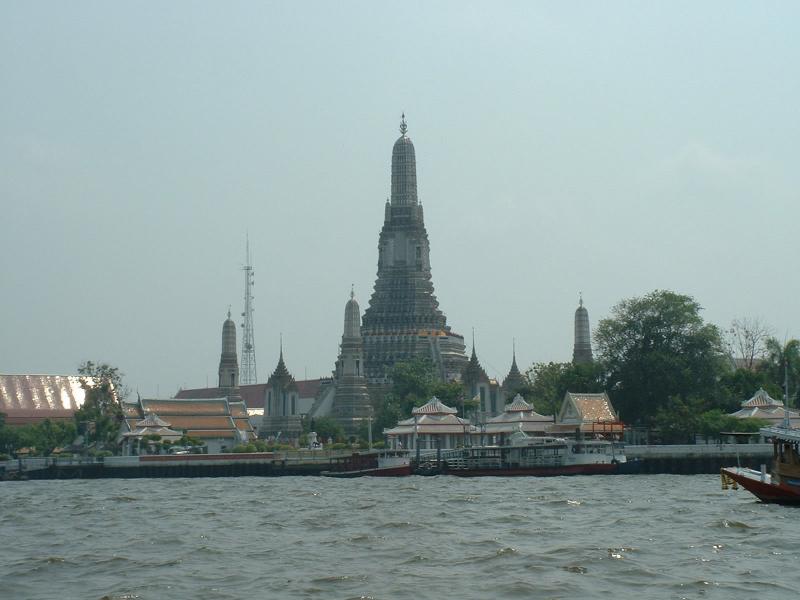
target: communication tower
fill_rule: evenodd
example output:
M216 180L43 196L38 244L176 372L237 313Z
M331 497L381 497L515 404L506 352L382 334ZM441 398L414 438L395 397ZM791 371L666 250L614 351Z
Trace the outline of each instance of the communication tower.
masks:
M257 383L256 361L253 326L253 299L252 288L254 284L254 271L251 262L248 236L246 244L246 263L243 269L245 276L244 311L242 313L243 320L242 325L243 330L242 341L240 375L239 379L240 385L247 385Z

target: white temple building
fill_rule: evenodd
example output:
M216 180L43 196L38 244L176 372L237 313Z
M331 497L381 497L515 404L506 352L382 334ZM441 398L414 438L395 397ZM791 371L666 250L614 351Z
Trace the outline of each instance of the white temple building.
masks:
M423 405L412 410L412 418L399 421L395 427L388 429L384 429L383 433L387 436L390 448L397 449L451 449L468 445L470 436L477 433L477 429L466 419L457 416L457 410L444 405L438 398L434 397Z

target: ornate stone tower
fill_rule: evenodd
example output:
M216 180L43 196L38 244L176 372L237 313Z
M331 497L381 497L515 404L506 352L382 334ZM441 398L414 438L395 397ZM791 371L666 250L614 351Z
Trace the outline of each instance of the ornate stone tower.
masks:
M524 376L520 373L516 362L515 349L515 344L513 344L512 355L512 363L509 372L503 381L502 388L506 398L510 399L515 397L520 390L524 389L527 385L527 381Z
M239 373L236 346L236 325L231 319L231 314L229 309L227 318L224 322L222 330L222 348L218 372L219 376L219 387L230 397L234 394L234 390L238 389L239 383Z
M341 423L348 435L355 434L361 423L368 420L371 407L364 367L363 342L360 329L361 325L360 308L352 292L345 308L344 327L339 357L336 363L335 378L335 395L331 412L331 416Z
M578 364L593 363L593 358L591 344L589 318L587 309L583 305L582 294L579 301L579 307L575 310L574 329L574 338L573 363Z
M386 202L384 224L380 234L377 280L369 305L364 314L361 330L364 346L366 376L371 384L388 384L389 371L396 362L422 357L431 358L442 380L458 380L467 362L463 337L451 331L435 297L431 276L429 241L424 223L422 206L419 202L417 192L415 150L408 134L404 114L400 126L401 135L394 144L391 167L391 199Z
M298 404L298 388L294 378L290 373L285 365L281 343L280 354L278 364L267 382L264 414L259 434L260 438L276 438L282 440L296 440L302 432L302 419Z

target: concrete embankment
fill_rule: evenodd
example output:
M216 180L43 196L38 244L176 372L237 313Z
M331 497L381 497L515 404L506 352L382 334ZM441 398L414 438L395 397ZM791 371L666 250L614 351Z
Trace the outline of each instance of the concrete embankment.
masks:
M0 464L0 474L4 473L5 479L151 478L164 477L315 476L326 470L331 470L337 462L353 460L350 451L320 452L305 452L197 455L165 455L95 458L31 458L8 461ZM692 474L717 473L724 466L744 466L759 470L762 463L771 466L773 448L771 444L724 444L720 445L626 446L626 455L629 461L639 461L638 474ZM360 460L370 460L369 453L362 451Z
M722 467L731 466L749 467L758 470L763 463L770 469L773 455L773 444L713 444L699 445L673 445L627 446L625 452L628 460L639 460L641 464L640 474L693 474L718 473Z
M271 453L199 455L163 455L93 458L33 458L7 461L5 471L6 479L63 479L193 477L280 476L312 476L329 469L338 460L350 456L350 452L316 453Z

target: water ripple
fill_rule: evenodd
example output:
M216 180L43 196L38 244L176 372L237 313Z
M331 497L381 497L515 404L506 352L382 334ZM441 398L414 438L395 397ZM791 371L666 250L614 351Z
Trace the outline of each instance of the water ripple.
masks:
M398 479L329 480L320 478L30 481L0 483L0 539L14 542L0 545L0 598L119 600L282 598L333 598L385 600L460 598L613 598L644 597L667 598L783 599L796 595L792 564L798 563L800 528L797 509L756 503L746 492L721 492L717 476L642 476L533 479L418 477Z

